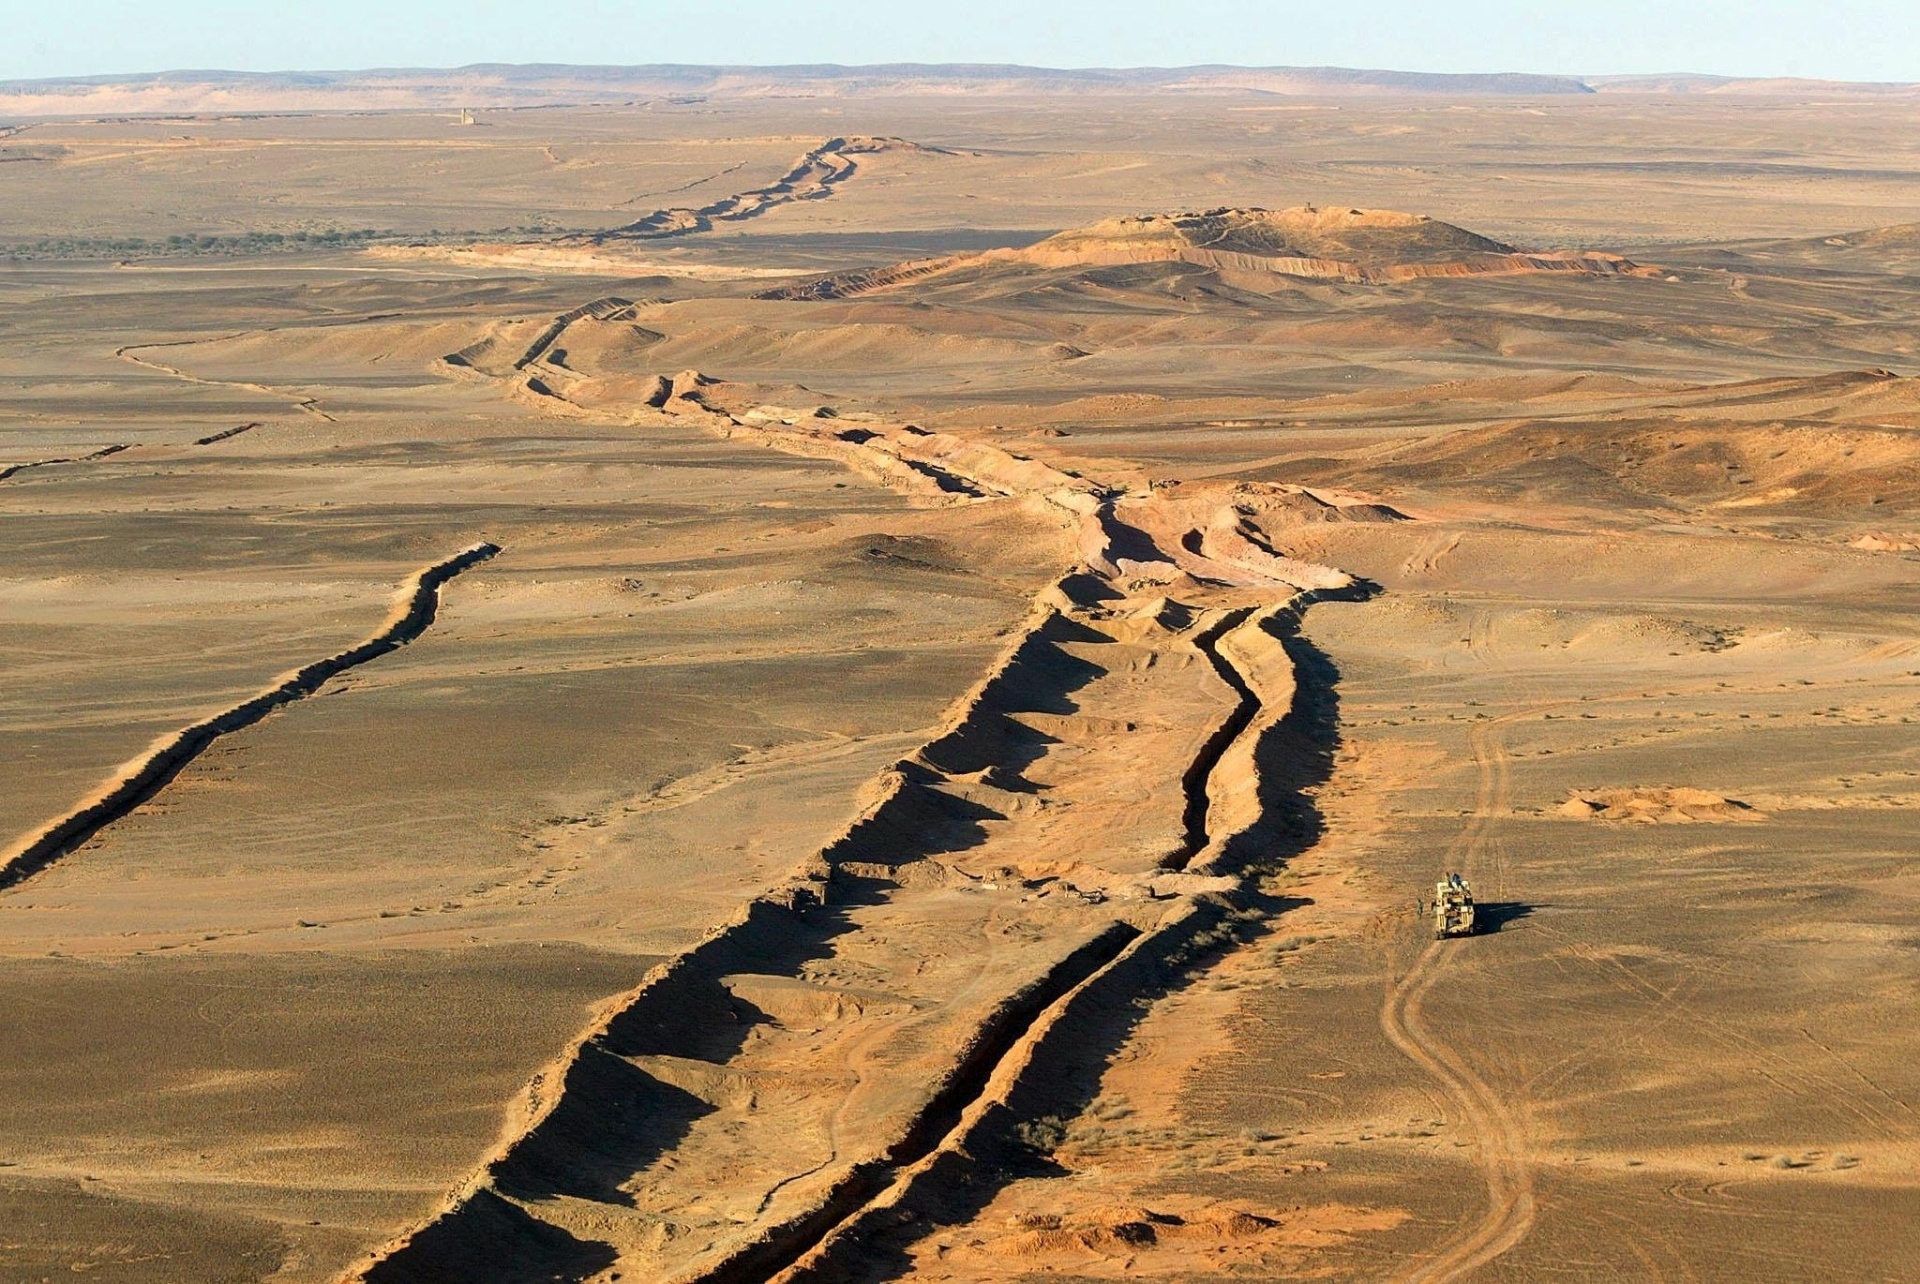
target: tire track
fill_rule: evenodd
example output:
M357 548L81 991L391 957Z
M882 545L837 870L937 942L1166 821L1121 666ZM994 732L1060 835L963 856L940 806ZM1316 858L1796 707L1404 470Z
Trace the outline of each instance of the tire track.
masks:
M241 389L274 397L293 397L289 403L294 409L314 416L326 422L336 422L333 417L320 409L318 397L301 397L282 388L247 381L214 379L198 376L158 361L135 355L138 350L168 347L187 347L202 342L244 337L247 332L237 332L207 340L187 340L175 342L126 345L115 350L114 357L185 382L203 386Z
M1787 1095L1816 1097L1883 1138L1896 1142L1907 1134L1888 1110L1859 1090L1814 1069L1809 1062L1783 1054L1709 1014L1688 1004L1679 994L1681 985L1664 991L1613 958L1572 937L1543 927L1543 934L1561 943L1568 954L1592 966L1598 975L1627 996L1651 1001L1660 1012L1659 1022L1685 1018L1697 1038L1711 1040L1732 1056L1748 1058L1755 1072ZM1802 1028L1801 1033L1880 1096L1911 1114L1911 1107L1860 1072Z
M1528 1156L1528 1132L1522 1120L1470 1063L1425 1023L1424 999L1444 976L1458 943L1437 939L1426 946L1383 1003L1380 1020L1387 1039L1445 1089L1480 1140L1480 1160L1487 1188L1487 1210L1476 1225L1445 1243L1437 1256L1397 1278L1405 1284L1432 1284L1460 1279L1512 1249L1531 1231L1536 1219L1536 1204ZM1498 718L1468 733L1479 776L1475 810L1446 853L1446 863L1472 877L1484 863L1494 866L1496 882L1504 872L1504 854L1493 834L1494 818L1508 807L1510 795L1510 760L1501 737L1502 724L1527 716L1530 711Z
M36 875L159 793L179 772L223 736L259 722L274 710L315 693L331 678L402 647L421 635L436 619L441 587L460 573L500 553L500 546L485 541L419 571L405 583L383 628L358 645L315 662L284 676L276 685L228 709L159 739L144 756L129 763L77 806L14 844L0 856L0 892L9 889Z

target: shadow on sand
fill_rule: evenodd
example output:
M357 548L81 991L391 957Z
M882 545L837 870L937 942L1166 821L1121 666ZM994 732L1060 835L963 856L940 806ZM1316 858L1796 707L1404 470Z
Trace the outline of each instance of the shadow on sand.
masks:
M1500 932L1508 924L1531 916L1539 907L1528 903L1511 901L1492 902L1480 901L1475 904L1475 918L1476 934L1492 934Z

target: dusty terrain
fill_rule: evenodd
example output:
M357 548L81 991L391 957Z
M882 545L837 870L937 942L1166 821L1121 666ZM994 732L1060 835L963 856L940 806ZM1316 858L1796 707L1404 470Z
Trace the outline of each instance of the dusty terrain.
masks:
M0 1280L110 1280L1905 1279L1920 1248L1920 739L1920 161L1911 95L1421 94L1376 85L1341 97L1098 93L699 98L528 111L22 120L0 139L0 650L0 762ZM1447 868L1474 881L1486 931L1436 943L1418 905Z

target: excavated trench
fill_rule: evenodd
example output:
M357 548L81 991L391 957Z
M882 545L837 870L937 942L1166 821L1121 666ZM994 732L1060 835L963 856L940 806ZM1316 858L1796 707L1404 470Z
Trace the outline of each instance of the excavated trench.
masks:
M193 444L197 446L206 446L216 444L244 434L261 426L260 422L255 421L243 424L196 439Z
M902 1136L877 1163L856 1166L816 1208L766 1232L722 1262L693 1275L688 1284L748 1284L769 1279L793 1265L841 1225L859 1214L902 1170L927 1158L960 1124L966 1112L986 1093L990 1081L1005 1059L1043 1012L1102 970L1142 934L1127 923L1114 923L1097 937L1076 950L997 1012L949 1079Z
M613 1107L597 1066L629 1062L651 1050L690 1053L691 1026L720 999L719 979L744 967L779 968L776 959L797 949L787 934L830 905L831 880L816 886L822 901L790 894L766 898L739 921L654 978L577 1051L548 1112L490 1166L477 1185L425 1228L370 1265L362 1277L371 1284L399 1284L460 1278L542 1278L584 1280L619 1260L612 1246L583 1242L532 1215L567 1186L549 1187L554 1175L578 1160L578 1147L619 1147L615 1139L589 1140L634 1107ZM662 1275L689 1284L744 1284L793 1274L792 1279L833 1279L832 1270L808 1258L836 1259L905 1192L915 1192L965 1160L965 1141L990 1114L1003 1132L1010 1098L1044 1075L1050 1033L1088 1004L1113 1004L1119 992L1145 991L1145 976L1227 913L1226 903L1191 902L1146 928L1117 919L998 1005L970 1036L938 1087L879 1155L851 1165L799 1210L690 1270ZM1192 851L1207 846L1205 795L1214 764L1258 720L1262 701L1214 644L1248 619L1251 607L1226 612L1183 641L1205 656L1239 698L1200 747L1183 777ZM1056 614L1045 614L980 686L969 706L976 711L1044 649ZM885 803L850 828L842 857L891 848L903 818L887 821ZM529 1271L472 1274L491 1250L525 1251L539 1235L558 1237ZM958 718L945 740L975 745L968 764L998 736L975 729L977 713ZM918 758L938 761L952 755L925 751Z
M580 238L593 245L624 239L664 239L709 231L715 222L748 220L787 203L828 198L836 186L854 175L857 165L852 156L901 145L898 140L835 137L827 140L798 159L783 176L765 187L732 195L698 208L668 208L653 211L637 221Z
M678 414L700 412L722 436L755 435L775 449L834 457L858 471L948 495L1015 494L1048 501L1082 537L1082 564L1040 594L1027 627L927 745L883 776L879 799L801 871L621 998L531 1085L520 1128L423 1224L365 1260L357 1277L372 1284L471 1279L589 1280L607 1272L693 1284L841 1279L835 1266L901 1206L950 1181L991 1182L968 1139L1003 1132L1045 1079L1063 1029L1127 1007L1202 952L1240 902L1234 877L1178 872L1256 821L1265 796L1257 746L1290 712L1266 709L1261 692L1298 691L1299 672L1284 653L1243 675L1223 640L1255 618L1311 597L1283 578L1260 580L1191 548L1110 550L1099 488L1017 456L961 457L958 442L905 428L885 435L745 423L691 394ZM1173 728L1206 717L1209 730L1184 744L1178 790L1155 803L1179 837L1172 853L1129 855L1143 837L1133 808L1110 811L1115 781L1162 759L1150 748L1105 752L1107 731L1145 698ZM809 992L811 1003L844 1003L820 961L836 961L917 980L876 990L876 1016L858 1010L829 1031L759 1010L754 994ZM915 943L927 914L960 914L960 940L997 921L1049 944L957 970L949 946ZM969 885L990 890L1066 839L1122 899L1108 902L1063 877L1045 876L1018 902L966 899ZM1182 557L1202 606L1166 617L1167 597L1131 584L1135 567L1176 575ZM1101 641L1120 644L1103 669L1080 654ZM1086 821L1049 819L1085 791ZM1208 679L1232 697L1226 707L1192 675L1202 659ZM710 382L690 372L663 383L672 394ZM1215 818L1215 792L1236 802L1226 820ZM835 1141L841 1116L865 1123ZM1079 688L1103 674L1107 695ZM1214 779L1231 752L1233 779ZM1079 735L1057 761L1050 746Z
M0 468L0 481L4 481L29 470L59 465L93 461L106 458L131 448L131 443L110 445L84 455L25 462Z
M0 892L37 874L158 794L177 774L223 736L256 724L272 712L315 693L331 678L402 647L424 633L437 616L440 588L459 574L501 552L499 546L481 542L412 576L401 603L382 629L358 645L305 666L264 692L162 739L144 758L136 760L92 797L16 845L0 863Z
M1186 802L1183 818L1185 833L1182 845L1163 860L1168 870L1181 871L1211 842L1208 825L1211 797L1208 782L1227 749L1247 730L1261 710L1261 701L1234 666L1221 654L1218 641L1252 615L1254 608L1240 608L1226 613L1222 618L1192 638L1195 647L1207 658L1217 675L1238 695L1237 705L1207 739L1182 776Z

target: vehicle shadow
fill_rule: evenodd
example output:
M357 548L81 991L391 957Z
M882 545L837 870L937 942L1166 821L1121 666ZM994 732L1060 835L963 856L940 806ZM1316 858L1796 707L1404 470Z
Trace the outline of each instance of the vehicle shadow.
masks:
M1539 907L1526 902L1510 901L1490 902L1482 901L1475 904L1476 934L1494 934L1499 932L1508 924L1531 916Z

